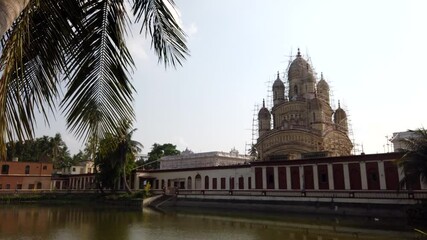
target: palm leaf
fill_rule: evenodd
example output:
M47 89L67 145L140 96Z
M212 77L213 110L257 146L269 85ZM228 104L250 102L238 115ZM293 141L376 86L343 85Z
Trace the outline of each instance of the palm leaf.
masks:
M146 37L149 33L152 38L151 45L159 57L159 62L163 61L166 67L169 65L176 66L177 64L182 65L182 61L189 55L189 51L186 45L186 35L175 19L171 11L175 11L174 7L175 5L174 0L133 0L133 13L136 17L136 22L142 21L141 32L145 31ZM173 9L169 9L168 5L172 8Z
M64 109L69 127L79 137L97 136L101 138L107 133L113 133L117 131L119 122L123 119L130 121L134 119L134 112L131 104L133 99L132 94L134 89L129 80L128 75L133 65L133 61L124 42L125 26L127 18L122 1L94 0L89 0L84 3L83 8L86 15L81 28L69 48L68 65L70 72L70 80L67 85L68 90L61 105Z
M80 9L76 2L63 0L45 0L43 1L32 1L20 15L11 28L3 37L1 43L1 49L0 68L3 72L0 84L0 151L4 156L5 152L4 148L6 140L16 137L20 140L33 137L35 124L35 111L41 112L48 124L47 112L55 110L55 102L59 95L59 74L63 71L64 62L63 48L68 45L67 40L74 31L70 25Z
M418 181L421 179L422 182L427 183L427 130L422 128L417 130L409 130L415 135L410 138L402 139L402 142L406 147L404 154L397 162L402 169L404 175L403 179L399 183L401 188L405 187L403 186L411 187L414 181Z

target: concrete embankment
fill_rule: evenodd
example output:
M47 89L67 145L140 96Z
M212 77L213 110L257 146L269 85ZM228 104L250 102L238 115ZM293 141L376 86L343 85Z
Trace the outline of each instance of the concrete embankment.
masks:
M18 203L27 204L83 204L95 204L104 206L109 207L120 207L136 209L142 209L142 202L143 202L141 198L135 198L127 197L123 195L115 194L105 195L97 193L55 193L51 192L49 193L27 194L0 194L0 203L7 204L14 204Z
M413 218L426 218L427 214L425 206L419 205L385 204L356 203L328 202L311 202L279 201L252 200L232 199L226 199L192 198L188 196L179 196L173 197L161 196L151 202L148 202L144 205L159 208L187 207L196 208L227 209L237 210L282 213L297 213L322 214L340 216L360 216L376 218L378 217Z

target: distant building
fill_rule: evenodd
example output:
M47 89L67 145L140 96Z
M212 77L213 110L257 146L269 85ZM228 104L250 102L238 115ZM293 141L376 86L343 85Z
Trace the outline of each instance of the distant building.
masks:
M258 113L259 137L255 147L258 152L260 160L288 160L318 157L343 156L350 155L353 146L348 136L348 121L346 112L342 109L339 103L337 109L332 109L330 103L330 89L322 74L320 79L317 83L314 71L308 62L303 58L298 49L298 54L289 67L287 75L288 81L286 87L278 75L272 87L274 104L272 109L268 109L263 101L263 106Z
M222 166L244 164L250 161L251 159L249 156L241 155L237 150L233 149L229 152L222 152L218 151L210 152L198 153L194 153L190 150L187 149L179 155L169 156L165 156L160 159L160 169L172 169L195 168L205 167Z
M407 149L407 147L403 141L402 143L402 140L407 139L415 138L416 136L417 135L413 132L407 131L403 132L395 132L390 140L391 143L392 141L394 152L401 152Z
M87 161L83 161L76 165L74 165L68 168L64 168L62 171L62 174L69 174L73 175L80 174L88 174L93 173L94 167L94 162L89 160Z
M51 189L51 177L53 169L52 163L38 162L23 162L13 161L11 162L0 162L1 169L0 176L0 191L21 190L44 189Z

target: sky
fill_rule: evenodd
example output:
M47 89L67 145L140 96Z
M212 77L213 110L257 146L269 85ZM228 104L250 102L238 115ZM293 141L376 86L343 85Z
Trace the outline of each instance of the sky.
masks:
M380 1L300 0L266 0L262 1L248 0L206 0L190 1L176 0L180 22L188 36L188 45L191 55L180 67L166 69L157 59L150 47L150 40L139 34L139 28L135 25L127 43L137 65L131 77L136 90L134 104L136 116L134 139L144 144L143 154L149 152L154 143L173 143L180 150L189 149L194 152L221 151L229 152L233 147L243 154L252 140L252 127L255 107L261 105L264 97L268 101L268 91L278 71L283 78L291 58L300 47L303 57L309 58L319 78L322 71L333 92L331 105L337 107L338 99L349 115L357 154L363 149L365 153L379 153L391 150L387 140L393 133L427 126L427 113L424 109L427 80L424 72L427 61L427 1L393 0ZM64 119L58 114L48 127L40 120L36 132L38 136L60 133L73 154L84 147L66 128Z

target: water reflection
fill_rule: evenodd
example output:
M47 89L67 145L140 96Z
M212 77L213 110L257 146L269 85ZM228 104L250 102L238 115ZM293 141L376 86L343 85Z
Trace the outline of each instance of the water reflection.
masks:
M165 240L174 239L278 239L305 240L314 239L318 240L333 239L339 240L350 239L414 239L417 234L405 223L394 220L357 218L341 218L315 217L304 215L294 215L284 216L276 214L265 214L246 212L228 211L212 211L192 209L177 209L159 212L148 209L142 211L94 206L78 206L74 205L66 206L8 205L2 205L0 209L0 239L62 239L66 240L77 239L98 239L102 240L111 239L161 239Z

